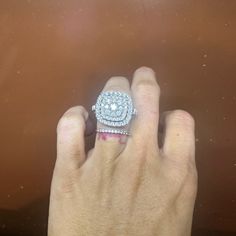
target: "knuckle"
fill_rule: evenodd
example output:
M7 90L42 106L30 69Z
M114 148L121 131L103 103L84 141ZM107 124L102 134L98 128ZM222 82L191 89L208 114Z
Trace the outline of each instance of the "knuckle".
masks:
M112 76L109 80L109 81L114 82L118 82L123 81L127 82L128 80L126 77L122 76Z
M70 109L72 110L69 109L60 119L57 126L57 130L58 132L60 131L77 128L80 126L81 117L76 114L74 110Z
M172 160L168 160L169 164L170 164L169 168L170 174L174 180L180 183L184 183L187 181L193 182L191 183L197 182L198 177L197 170L196 166L195 161L192 160L192 158L188 158L188 160L183 162L176 161Z
M122 83L129 83L127 78L122 76L114 76L110 78L107 82L108 85L114 85L114 84L118 85Z
M185 186L185 196L190 198L191 199L196 196L197 192L198 180L198 176L196 168L191 170L187 176L186 174L185 181L183 181L183 185Z
M195 184L197 185L198 179L198 174L196 166L195 167L191 169L191 181Z
M187 111L181 110L175 110L171 112L168 115L168 119L171 120L176 120L181 122L185 122L183 123L193 126L195 122L194 119L191 114L190 115Z
M75 190L76 182L77 182L75 172L74 174L71 170L69 171L62 170L59 168L55 168L53 176L53 190L57 198L58 197L62 197L71 193Z
M186 176L189 176L193 178L197 177L197 172L196 165L194 161L190 160L190 157L188 162L187 160L187 162L185 166L186 171L185 169Z
M155 73L151 68L146 66L141 66L143 67L139 67L135 72L136 73L150 73L154 75Z
M87 113L85 108L83 106L79 105L80 106L75 106L68 109L65 113L65 115L69 113L74 114L79 113L83 114L81 113Z
M183 170L182 179L183 177L182 182L183 184L187 184L189 186L189 190L194 190L197 185L198 180L198 176L196 166L191 164L189 164L186 169L184 172ZM190 191L188 192L192 192L194 191Z
M138 91L148 95L151 94L155 93L156 94L160 95L160 88L156 81L154 80L147 79L145 78L140 78L142 79L138 79L135 84L135 89Z

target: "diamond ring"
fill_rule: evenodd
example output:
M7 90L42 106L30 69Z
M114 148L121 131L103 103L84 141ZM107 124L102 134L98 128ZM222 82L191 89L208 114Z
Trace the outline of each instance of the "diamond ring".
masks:
M98 96L96 104L92 106L92 110L95 112L97 120L101 123L108 126L115 127L122 127L128 124L132 118L132 116L136 114L137 113L136 109L134 109L131 97L127 94L123 92L117 91L106 91L104 92L103 92Z

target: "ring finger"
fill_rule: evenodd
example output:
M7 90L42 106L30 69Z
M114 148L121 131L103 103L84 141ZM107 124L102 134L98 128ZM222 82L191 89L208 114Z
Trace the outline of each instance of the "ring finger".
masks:
M115 134L106 132L102 133L103 132L97 132L94 151L102 152L106 156L102 155L95 155L99 158L115 158L124 150L126 143L127 139L127 135L121 134ZM130 95L130 86L129 82L125 77L117 76L118 77L113 77L109 79L105 85L103 91L101 92L112 91L116 91L123 92L129 95ZM112 128L107 126L103 124L98 121L97 124L97 129L117 129L128 130L128 125L125 126L121 128L115 128L117 127Z

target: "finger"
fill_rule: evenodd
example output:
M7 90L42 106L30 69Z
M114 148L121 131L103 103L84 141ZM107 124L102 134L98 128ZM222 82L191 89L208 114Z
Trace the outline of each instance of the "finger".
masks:
M57 155L56 168L73 169L77 169L82 165L85 160L85 143L84 138L86 126L86 121L88 118L88 114L86 110L81 106L76 106L78 107L73 107L68 110L61 118L58 124L57 129Z
M176 111L167 112L163 114L164 132L164 139L163 152L166 158L177 162L185 164L190 160L194 161L195 145L194 126L194 119L190 114L185 111L179 110L174 110Z
M157 83L154 71L147 67L141 67L135 71L131 87L132 96L134 100L134 105L137 111L137 115L133 121L131 128L132 138L128 142L136 141L140 144L141 141L143 145L149 144L157 146L158 121L159 119L159 105L160 89Z
M108 154L105 156L110 156L106 158L112 158L116 157L121 153L124 148L125 144L126 146L127 137L126 135L118 134L101 133L97 133L96 137L95 146L95 151L99 151ZM103 92L108 91L117 91L124 92L129 95L130 93L130 87L129 82L126 78L118 76L117 77L113 77L108 80L103 90ZM97 126L98 129L103 128L110 128L99 122L98 121ZM122 127L122 129L128 130L128 126L124 126L126 127ZM113 128L111 129L115 129L117 128Z

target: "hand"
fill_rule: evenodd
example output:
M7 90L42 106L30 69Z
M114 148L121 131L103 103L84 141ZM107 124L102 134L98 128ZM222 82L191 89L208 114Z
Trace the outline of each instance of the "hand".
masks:
M57 132L58 137L57 146L57 158L51 188L48 236L159 236L187 236L191 234L192 217L197 188L197 173L195 163L195 153L194 120L187 112L179 110L172 111L164 113L159 120L159 98L160 90L153 71L146 67L140 67L134 74L131 89L128 80L122 77L112 77L105 85L104 90L118 90L131 94L138 113L136 117L132 120L130 130L131 136L102 134L97 134L94 148L86 155L84 136L88 114L83 107L75 107L68 110L59 121ZM163 130L161 141L158 146L158 130L161 126Z

